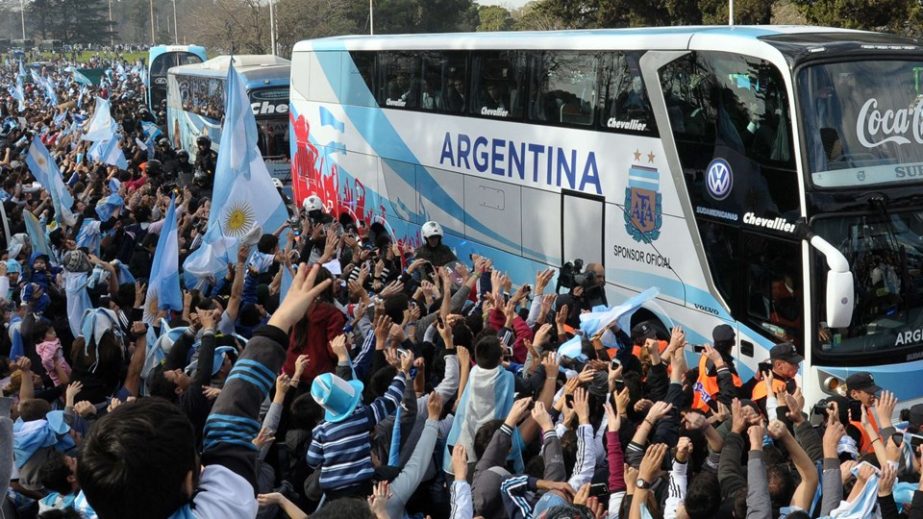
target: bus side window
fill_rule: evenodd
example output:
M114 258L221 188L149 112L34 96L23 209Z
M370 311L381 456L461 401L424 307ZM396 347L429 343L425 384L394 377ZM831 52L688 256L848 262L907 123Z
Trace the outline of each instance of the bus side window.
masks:
M418 108L421 96L420 60L416 52L385 52L380 54L379 61L379 105L388 108Z
M472 67L473 85L471 113L478 115L501 118L521 118L524 99L524 80L526 68L525 54L520 51L482 51L473 53Z
M609 130L648 133L656 133L656 126L646 88L642 79L639 66L640 52L611 52L606 55L602 83L604 100L600 120L600 127Z
M424 110L445 113L458 114L464 112L467 96L467 52L446 51L444 52L428 52L423 55L422 92L420 108Z
M546 51L532 56L532 83L529 115L531 120L583 126L592 124L596 102L597 58L594 52Z

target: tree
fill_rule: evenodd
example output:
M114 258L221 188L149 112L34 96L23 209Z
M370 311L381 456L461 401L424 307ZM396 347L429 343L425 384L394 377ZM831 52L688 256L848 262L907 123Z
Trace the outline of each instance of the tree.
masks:
M473 0L374 0L374 33L381 34L421 33L444 32L473 31L478 23L478 12ZM354 23L358 32L369 33L369 7L364 1L352 1L349 7L349 17Z
M796 0L795 2L799 9L811 23L821 25L845 28L899 30L904 28L904 23L919 9L912 0Z
M261 5L260 0L216 0L200 4L192 11L188 30L190 40L225 54L265 54L270 50L268 6Z
M28 16L34 25L36 30L40 36L41 41L47 39L51 29L53 13L54 13L52 0L33 0L28 9Z
M570 23L567 23L561 18L540 8L538 0L533 0L511 13L514 20L513 28L516 30L527 31L533 30L537 31L546 30L553 30L575 28L576 26Z
M770 24L772 16L772 0L734 0L734 24ZM703 22L707 24L728 24L728 2L724 0L701 0L700 5L703 16Z
M106 7L102 0L55 0L53 7L56 22L52 31L56 39L71 43L109 43L114 31L108 19Z
M277 44L281 47L283 55L288 55L296 42L300 40L353 33L357 31L355 23L349 16L349 0L280 0L275 7L275 14L278 32L277 37Z
M491 31L509 31L513 26L513 20L510 12L502 6L478 6L478 12L479 22L476 30L480 32Z

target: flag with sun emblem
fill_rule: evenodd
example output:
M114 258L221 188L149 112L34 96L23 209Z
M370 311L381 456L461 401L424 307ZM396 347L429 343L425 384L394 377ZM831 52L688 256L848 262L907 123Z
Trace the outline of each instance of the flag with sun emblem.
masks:
M257 145L257 127L244 83L232 63L228 72L225 115L216 167L211 209L202 246L191 254L184 263L184 271L191 277L200 280L222 272L236 255L239 242L246 235L258 227L267 233L272 233L286 221L288 215L282 199L273 182ZM192 286L195 280L187 278L187 284Z
M39 138L33 138L26 158L26 162L35 179L44 186L51 196L55 213L55 218L59 224L65 223L72 226L76 221L71 209L74 203L73 197L67 188L56 162Z
M158 310L165 309L176 311L183 311L183 305L178 266L179 251L175 209L175 197L171 197L171 201L161 230L152 264L145 302L144 313L144 321L149 324L153 324L156 319Z

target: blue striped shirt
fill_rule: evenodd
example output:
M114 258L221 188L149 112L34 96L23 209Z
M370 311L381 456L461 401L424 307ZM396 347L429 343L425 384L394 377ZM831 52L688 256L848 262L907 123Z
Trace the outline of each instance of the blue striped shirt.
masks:
M372 477L374 470L371 460L371 443L369 434L376 424L395 412L403 397L406 382L403 374L399 373L394 378L386 393L377 399L369 406L359 405L351 416L338 423L323 422L314 428L312 441L306 456L307 464L314 469L321 467L320 485L323 490L337 490L357 485Z

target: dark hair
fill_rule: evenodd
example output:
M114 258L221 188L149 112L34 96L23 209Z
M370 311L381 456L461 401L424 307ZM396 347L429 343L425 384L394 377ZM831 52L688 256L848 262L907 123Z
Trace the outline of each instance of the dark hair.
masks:
M319 510L311 515L311 519L371 519L374 517L368 504L365 500L357 498L345 498L336 500L335 503L323 507Z
M388 315L395 324L401 324L404 318L403 314L409 305L409 299L405 293L399 293L384 300L384 310L386 315Z
M370 378L369 383L366 389L366 396L372 399L386 393L393 379L397 373L397 369L390 365L387 365L376 371Z
M52 410L50 403L42 399L33 398L29 399L26 399L19 402L19 410L21 419L25 422L27 422L44 419L47 413ZM29 374L24 372L23 376L27 376Z
M769 494L774 508L788 505L791 500L795 488L793 475L787 464L772 464L767 466L767 478Z
M475 357L477 365L483 369L493 369L500 365L502 354L502 350L499 339L495 335L491 335L483 336L478 340L475 349Z
M35 343L43 342L45 336L49 330L53 328L51 321L43 318L39 319L36 319L32 333L32 338Z
M310 431L323 419L324 413L323 409L313 398L308 391L293 400L290 407L290 427L294 429L302 429Z
M278 245L279 239L274 234L263 234L258 241L257 248L259 252L265 254L271 254Z
M261 316L256 304L247 303L240 306L239 315L239 321L242 326L249 327L257 326L260 322Z
M482 315L475 313L476 314L469 315L465 317L464 321L470 330L472 334L476 336L482 331L484 326L483 321Z
M44 488L65 495L72 493L73 489L72 485L68 478L72 475L64 454L54 450L51 450L48 457L40 468L38 473L39 479Z
M460 322L452 328L453 341L455 346L462 346L468 348L470 351L473 341L473 334L470 328L464 322Z
M124 404L101 418L86 437L79 455L77 473L79 483L91 506L101 519L120 519L126 517L137 519L161 519L169 516L191 498L183 493L183 483L191 472L195 478L198 462L195 448L196 440L192 424L177 406L163 399L151 397Z
M504 424L503 420L497 419L486 422L480 427L475 434L474 443L475 452L477 459L481 459L486 449L494 435L500 428Z
M720 488L718 479L715 473L707 471L701 472L690 482L684 502L687 513L691 519L707 519L713 517L717 512L721 504L720 497Z
M166 378L164 374L165 369L162 364L153 368L148 378L149 382L148 384L150 396L159 397L174 403L179 399L176 393L177 385L172 381Z

